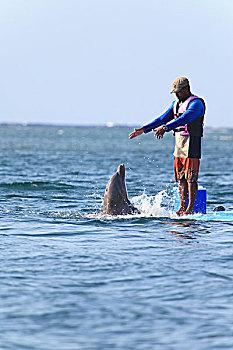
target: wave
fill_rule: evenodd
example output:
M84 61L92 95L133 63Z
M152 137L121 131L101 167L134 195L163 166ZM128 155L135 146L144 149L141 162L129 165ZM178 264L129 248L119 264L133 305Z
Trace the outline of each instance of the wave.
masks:
M26 190L49 190L53 189L62 190L66 190L76 188L76 186L74 185L69 184L55 181L23 181L21 182L16 182L0 183L0 188L7 189Z

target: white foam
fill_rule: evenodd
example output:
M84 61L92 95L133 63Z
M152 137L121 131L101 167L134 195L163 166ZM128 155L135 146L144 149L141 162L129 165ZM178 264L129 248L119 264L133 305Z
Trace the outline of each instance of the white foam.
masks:
M171 203L172 199L164 189L163 191L161 191L157 194L153 196L149 196L144 193L140 196L136 196L132 198L132 202L134 206L140 210L141 214L141 216L146 217L169 217L174 218L178 216L171 209Z

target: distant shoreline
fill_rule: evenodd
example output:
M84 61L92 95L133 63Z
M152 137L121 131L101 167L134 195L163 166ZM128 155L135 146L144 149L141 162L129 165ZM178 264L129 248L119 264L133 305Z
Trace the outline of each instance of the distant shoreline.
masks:
M80 124L65 124L35 123L14 123L0 122L0 127L45 127L74 128L125 128L131 128L140 127L136 125L124 124L116 124L112 123L100 124L88 124L84 125ZM206 126L205 129L207 131L216 131L220 132L229 131L233 131L233 127L216 127Z

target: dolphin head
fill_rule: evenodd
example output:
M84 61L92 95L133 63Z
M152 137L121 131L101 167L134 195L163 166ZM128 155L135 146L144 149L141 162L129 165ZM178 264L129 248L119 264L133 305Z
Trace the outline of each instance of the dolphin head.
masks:
M117 169L117 172L124 181L125 181L125 165L124 164L120 164Z
M118 167L116 172L109 181L107 186L105 190L104 201L104 212L110 214L116 215L125 214L129 213L133 211L133 207L128 198L125 180L125 165L121 163Z

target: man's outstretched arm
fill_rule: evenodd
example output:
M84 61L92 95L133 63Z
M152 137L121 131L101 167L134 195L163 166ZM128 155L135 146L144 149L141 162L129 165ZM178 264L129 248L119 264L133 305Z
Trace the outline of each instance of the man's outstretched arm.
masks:
M170 107L159 117L153 120L153 121L146 125L140 128L136 129L131 133L129 134L129 138L131 139L142 134L143 133L147 133L160 126L164 124L165 124L173 119L173 109L174 101L173 101Z

